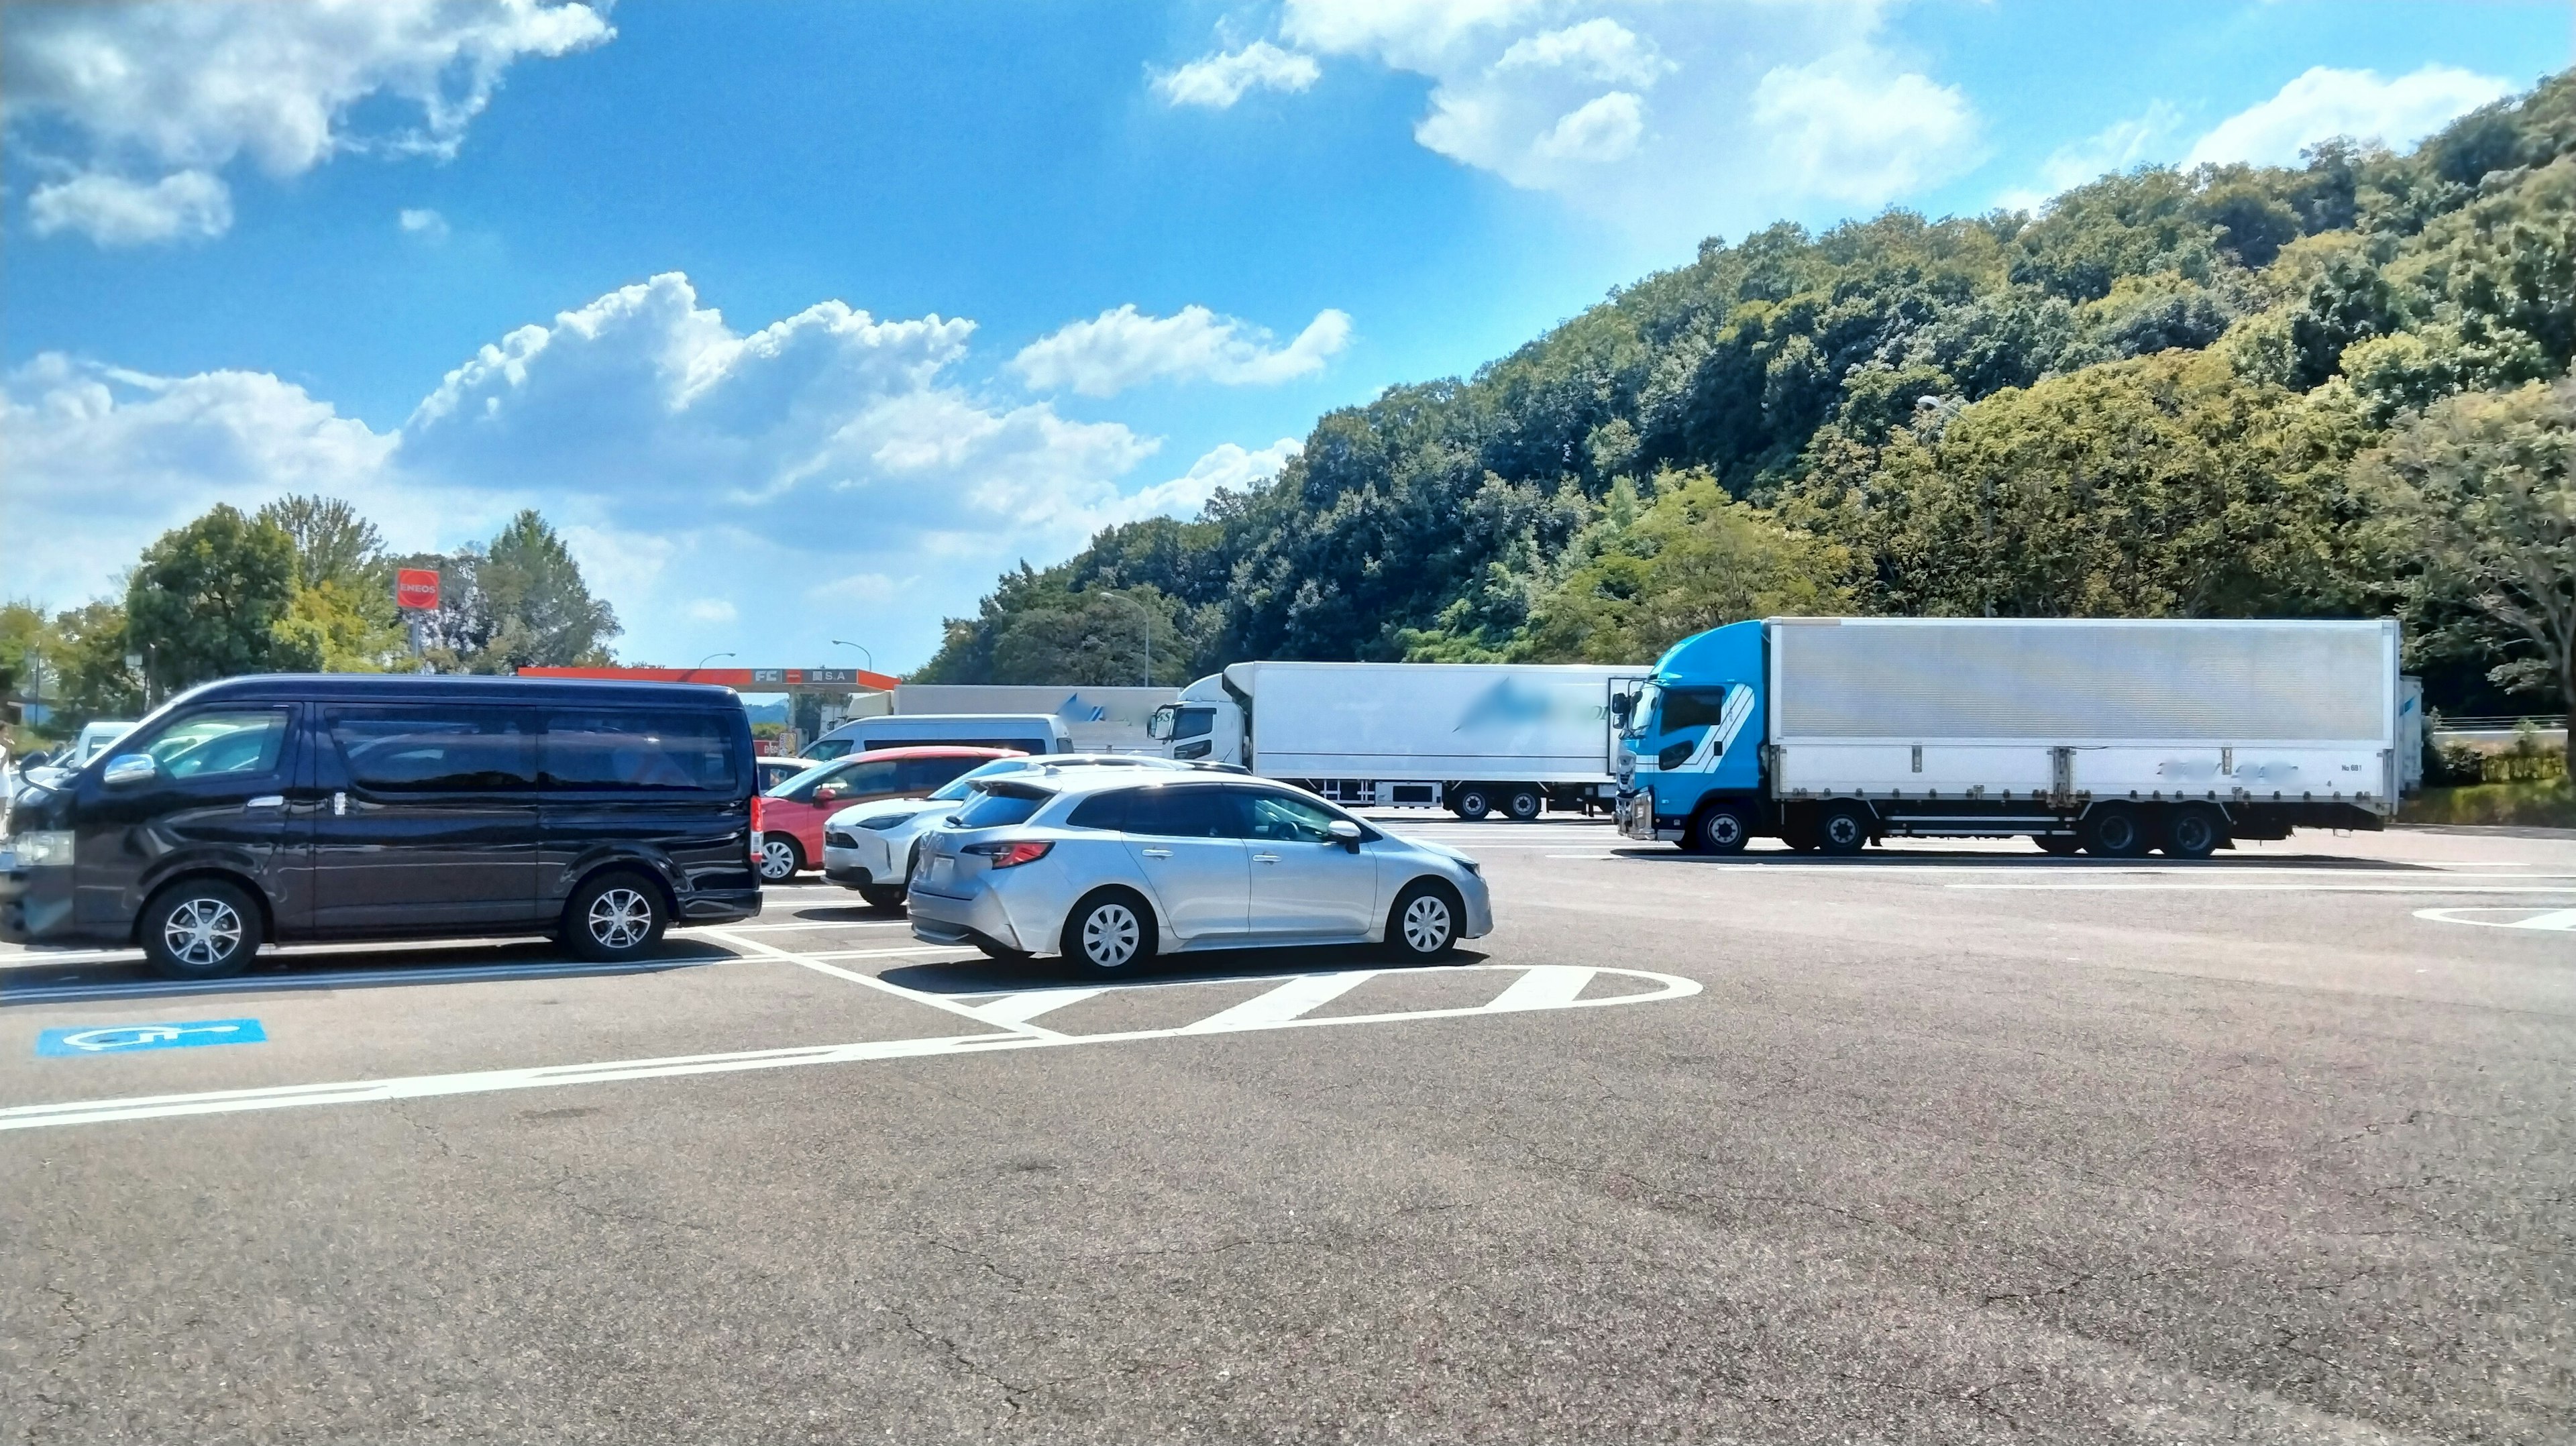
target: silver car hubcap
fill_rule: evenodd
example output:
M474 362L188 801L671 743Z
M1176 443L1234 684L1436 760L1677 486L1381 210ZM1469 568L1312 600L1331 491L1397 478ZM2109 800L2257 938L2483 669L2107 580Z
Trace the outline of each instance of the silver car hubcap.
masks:
M1082 937L1085 956L1089 962L1104 969L1122 967L1136 956L1142 932L1137 917L1124 906L1111 904L1097 907L1085 918Z
M630 948L642 943L649 933L652 917L651 905L639 891L632 888L619 887L604 891L595 899L588 912L588 927L597 943L612 949Z
M762 849L762 874L772 880L788 877L794 870L794 855L791 848L784 840L771 839L764 841Z
M218 899L198 898L184 902L165 919L164 942L172 955L185 964L201 967L216 965L229 958L241 943L242 921L234 909Z
M1408 946L1416 953L1430 953L1446 945L1450 928L1450 913L1445 903L1436 896L1426 895L1414 900L1405 911L1402 921L1402 932Z

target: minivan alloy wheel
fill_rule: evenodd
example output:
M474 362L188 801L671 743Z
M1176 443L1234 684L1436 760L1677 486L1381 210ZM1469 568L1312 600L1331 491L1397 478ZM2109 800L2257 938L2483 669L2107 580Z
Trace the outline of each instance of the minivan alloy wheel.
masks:
M592 938L604 948L621 951L636 947L646 940L654 921L653 905L636 888L620 885L602 891L593 900L586 916L586 924Z
M163 919L163 937L169 953L180 962L199 969L218 966L240 947L243 930L241 917L231 905L217 898L193 897L179 904Z

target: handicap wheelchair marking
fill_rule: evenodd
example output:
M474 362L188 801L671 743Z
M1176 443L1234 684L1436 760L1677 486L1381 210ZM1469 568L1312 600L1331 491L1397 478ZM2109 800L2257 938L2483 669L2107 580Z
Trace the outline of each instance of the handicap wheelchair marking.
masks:
M194 1047L267 1042L258 1019L238 1019L99 1026L81 1026L44 1029L38 1036L35 1053L40 1057L75 1057Z
M1287 1029L1340 1027L1486 1015L1522 1015L1558 1010L1618 1007L1688 998L1702 992L1696 980L1634 969L1476 964L1395 971L1396 978L1441 973L1498 975L1495 997L1484 1005L1314 1017L1304 1012L1380 973L1374 970L1269 977L1271 1006L1257 1011L1234 1005L1182 1026L1071 1036L1003 1025L1004 1009L974 1021L1004 1031L887 1041L882 1040L686 1056L36 1105L0 1108L0 1131L493 1092L814 1065L1229 1035ZM1578 997L1595 977L1641 982L1650 988L1598 998ZM950 1008L962 1014L977 1007L949 999ZM1209 983L1242 983L1240 975ZM1089 999L1098 991L1065 991ZM914 992L876 981L889 991ZM1174 987L1168 983L1117 988Z
M2439 923L2545 931L2576 932L2576 908L2558 908L2538 911L2528 907L2490 907L2429 908L2415 911L2415 917ZM2482 914L2519 916L2507 918L2474 918L2461 916Z

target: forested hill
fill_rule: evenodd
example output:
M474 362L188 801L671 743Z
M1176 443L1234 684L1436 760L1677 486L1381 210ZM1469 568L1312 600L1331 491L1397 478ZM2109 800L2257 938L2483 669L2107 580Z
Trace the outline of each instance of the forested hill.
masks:
M2516 681L2554 692L2565 662L2479 599L2499 584L2425 551L2398 452L2442 445L2425 426L2470 427L2465 393L2517 401L2524 424L2563 425L2568 393L2526 386L2565 375L2576 335L2576 72L2459 121L2405 156L2339 142L2314 149L2304 168L2139 169L2065 192L2040 212L1933 221L1902 210L1814 235L1784 223L1634 284L1465 381L1406 386L1323 418L1275 482L1218 497L1195 523L1157 519L1108 530L1066 563L1007 574L920 675L921 680L1112 682L1134 678L1139 616L1114 590L1154 610L1157 681L1177 682L1242 658L1645 660L1678 636L1734 618L1778 612L2175 616L2405 613L2440 702L2495 704Z

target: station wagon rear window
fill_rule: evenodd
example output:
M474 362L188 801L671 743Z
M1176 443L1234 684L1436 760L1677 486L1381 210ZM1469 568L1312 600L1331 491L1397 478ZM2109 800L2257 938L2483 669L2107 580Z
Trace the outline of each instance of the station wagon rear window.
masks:
M981 792L954 816L958 828L970 829L1015 825L1024 822L1054 796L1052 791L1005 783L999 783Z

